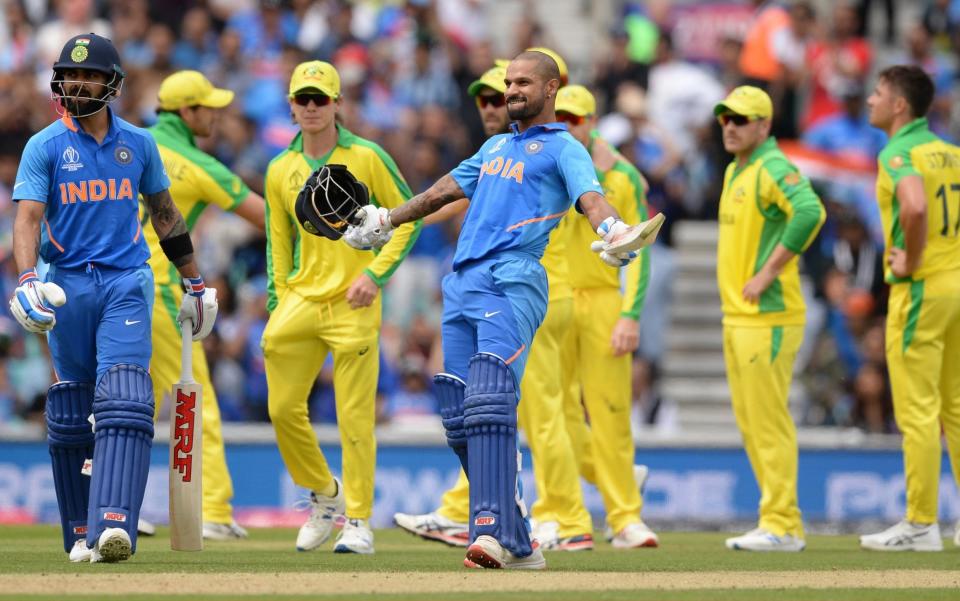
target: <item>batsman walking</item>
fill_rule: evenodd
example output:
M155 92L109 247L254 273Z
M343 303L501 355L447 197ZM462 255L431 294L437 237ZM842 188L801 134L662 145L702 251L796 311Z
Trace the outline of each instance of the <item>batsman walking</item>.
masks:
M154 396L150 374L153 277L147 262L150 256L138 215L138 193L142 195L160 247L181 276L188 292L181 302L176 320L192 322L196 341L210 333L217 314L216 291L205 286L197 268L187 227L168 192L169 184L156 144L147 132L118 118L108 105L119 96L125 75L112 42L92 33L69 39L53 67L52 92L64 110L63 117L31 138L23 154L12 198L18 203L14 234L14 258L22 273L10 305L14 317L30 332L47 332L58 382L48 390L46 409L49 445L64 543L72 561L113 562L127 559L136 551L138 518L146 483L153 434ZM66 303L54 312L36 273L38 255L48 266L46 281L56 283L66 293Z

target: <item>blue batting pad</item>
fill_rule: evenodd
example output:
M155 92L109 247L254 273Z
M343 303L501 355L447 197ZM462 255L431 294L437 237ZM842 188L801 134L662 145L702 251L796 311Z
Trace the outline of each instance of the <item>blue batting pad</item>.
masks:
M88 546L92 547L105 528L118 527L127 531L130 536L134 553L136 548L138 519L147 479L154 427L153 421L154 409L153 388L149 373L139 366L126 364L112 366L101 377L96 388L93 406L96 439L90 497Z
M467 456L467 440L464 428L464 405L465 383L458 377L445 373L440 373L434 376L435 389L439 401L441 418L446 432L447 443L457 455L465 472L469 476Z
M470 540L482 535L491 535L517 557L528 556L532 551L526 518L518 490L517 416L516 409L518 398L516 383L512 371L500 357L486 353L478 353L471 358L464 402L464 423L467 439L470 481L470 499L471 507Z
M93 427L89 420L93 398L93 384L86 382L60 382L48 388L46 404L46 416L49 450L58 505L60 512L64 546L64 550L69 552L76 540L86 537L90 478L82 473L85 460L93 458L94 446Z

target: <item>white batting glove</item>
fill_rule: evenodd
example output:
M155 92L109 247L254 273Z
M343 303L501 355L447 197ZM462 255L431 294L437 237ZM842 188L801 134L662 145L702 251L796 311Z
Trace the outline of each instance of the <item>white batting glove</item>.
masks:
M213 328L218 312L218 306L215 288L206 287L202 278L182 278L185 291L177 318L178 324L188 320L192 322L192 337L194 341L203 339L209 335Z
M19 274L19 285L15 290L10 300L9 305L11 313L20 325L28 331L38 333L46 332L52 329L56 323L56 319L53 307L63 305L66 299L62 289L54 283L41 283L34 268Z
M629 229L629 226L619 219L609 216L599 226L595 232L602 238L604 243L609 243L614 239Z
M358 210L357 216L360 220L360 224L356 226L349 226L344 235L344 239L351 247L363 250L382 247L391 239L394 228L389 218L389 209L382 207L377 207L369 203Z
M638 256L637 253L632 251L624 253L610 253L604 250L605 242L598 240L591 243L591 250L599 254L600 259L612 267L621 267L626 265L633 261Z

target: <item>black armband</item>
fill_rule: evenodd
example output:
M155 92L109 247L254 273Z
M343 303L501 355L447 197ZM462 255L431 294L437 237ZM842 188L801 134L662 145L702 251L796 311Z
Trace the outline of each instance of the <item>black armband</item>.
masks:
M178 235L159 240L159 244L163 252L166 256L175 266L179 267L183 263L183 259L193 254L193 245L189 233L185 232Z

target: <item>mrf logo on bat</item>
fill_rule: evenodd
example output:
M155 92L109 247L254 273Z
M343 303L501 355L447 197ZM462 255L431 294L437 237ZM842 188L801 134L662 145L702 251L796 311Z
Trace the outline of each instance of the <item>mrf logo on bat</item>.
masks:
M173 467L181 474L183 482L191 482L192 476L194 433L196 424L196 392L187 393L178 389L176 402L175 429L174 439L172 443L174 447L173 458Z

